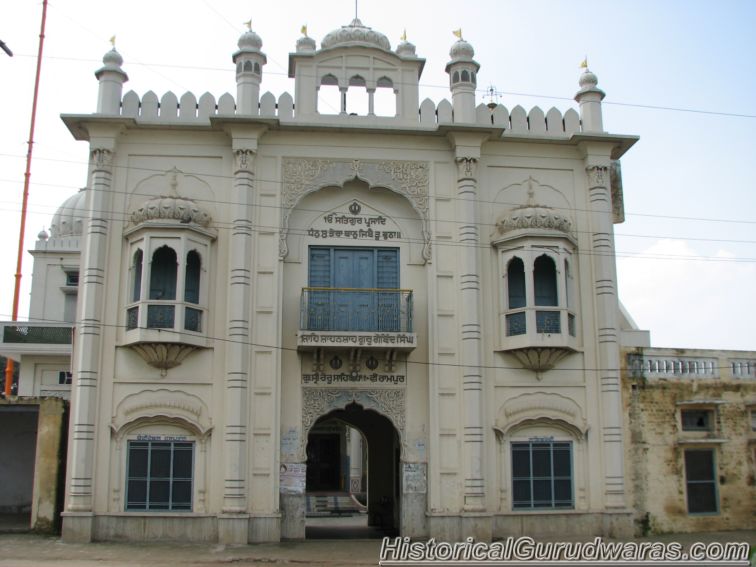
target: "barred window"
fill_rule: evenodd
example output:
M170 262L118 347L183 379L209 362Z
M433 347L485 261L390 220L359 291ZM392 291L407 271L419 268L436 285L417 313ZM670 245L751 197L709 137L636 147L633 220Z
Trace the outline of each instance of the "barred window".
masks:
M511 443L512 455L513 509L537 509L574 508L572 469L572 442L539 441L515 442Z
M126 499L126 510L131 511L143 510L158 511L192 511L193 462L194 442L158 441L129 441L128 448Z
M689 449L684 452L688 514L709 514L718 512L718 502L716 473L713 449Z

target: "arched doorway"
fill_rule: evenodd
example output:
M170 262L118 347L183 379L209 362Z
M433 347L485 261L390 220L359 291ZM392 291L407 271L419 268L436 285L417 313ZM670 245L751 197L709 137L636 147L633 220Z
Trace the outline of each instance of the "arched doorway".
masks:
M342 409L336 409L320 417L308 432L306 494L308 501L308 518L321 518L321 520L310 519L305 521L307 538L335 538L380 537L397 534L400 522L400 474L401 448L399 434L390 420L381 414L353 402ZM359 484L359 493L365 494L363 499L354 491L353 464L350 459L359 459L363 479ZM362 454L354 455L355 442L350 444L349 430L360 435ZM350 509L340 504L338 498L355 498L362 501L363 506L356 505ZM314 511L314 504L320 499L329 503L324 510Z

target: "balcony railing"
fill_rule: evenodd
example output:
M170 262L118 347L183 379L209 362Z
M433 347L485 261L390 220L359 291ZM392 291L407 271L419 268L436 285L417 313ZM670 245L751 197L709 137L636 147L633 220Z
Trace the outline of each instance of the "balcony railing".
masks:
M412 290L394 289L305 287L302 291L300 311L300 329L311 331L398 332L413 333L413 297Z
M194 304L190 305L175 301L171 302L165 301L158 302L146 302L128 307L126 313L126 330L133 330L140 327L148 329L172 329L198 332L202 332L203 310Z
M72 337L72 326L57 326L41 325L34 323L19 322L3 325L2 342L8 344L41 344L70 345Z

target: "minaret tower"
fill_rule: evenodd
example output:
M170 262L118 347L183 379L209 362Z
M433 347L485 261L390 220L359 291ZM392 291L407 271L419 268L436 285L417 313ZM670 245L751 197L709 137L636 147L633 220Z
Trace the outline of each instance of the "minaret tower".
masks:
M604 132L603 126L601 102L605 96L604 91L597 87L598 80L596 75L588 69L587 62L584 62L585 70L581 75L579 79L580 90L576 94L574 98L579 104L583 132Z
M120 108L123 84L128 80L128 75L122 70L123 58L114 47L103 56L103 66L94 73L99 82L99 87L97 109L97 113L115 115L120 114Z
M262 41L259 35L249 28L238 40L239 50L233 54L233 60L236 65L237 95L236 103L238 115L258 115L258 109L260 86L262 78L262 68L267 62L266 55L261 51Z
M449 74L455 123L475 123L475 102L476 76L480 66L473 58L475 49L461 37L461 30L454 33L460 38L452 46L450 50L451 60L447 63L445 71Z

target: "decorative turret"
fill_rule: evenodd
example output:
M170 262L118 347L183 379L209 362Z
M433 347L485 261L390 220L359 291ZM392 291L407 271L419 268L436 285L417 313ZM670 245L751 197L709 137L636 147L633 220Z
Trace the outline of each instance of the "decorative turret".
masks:
M238 43L239 50L233 54L233 60L236 65L237 95L237 115L255 115L259 112L258 108L260 85L262 78L262 68L267 62L266 55L261 51L262 41L259 35L250 29L252 24L248 23L249 29L239 38Z
M596 75L588 69L586 59L581 66L585 69L581 75L579 80L580 90L575 94L575 99L579 104L583 132L604 132L603 126L601 103L605 95L604 91L597 87L598 80Z
M450 77L450 85L454 114L454 122L475 122L476 118L475 111L475 103L476 75L480 66L474 59L474 50L471 44L463 40L461 30L453 32L459 39L453 44L450 50L450 59L445 68Z
M128 76L122 69L123 59L121 55L116 51L113 38L113 48L104 55L103 60L103 66L94 73L99 82L99 87L97 109L97 113L104 114L119 114L123 84L128 80Z

